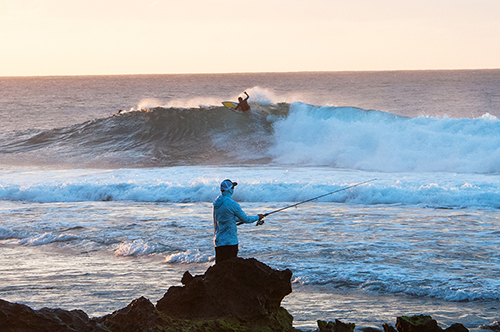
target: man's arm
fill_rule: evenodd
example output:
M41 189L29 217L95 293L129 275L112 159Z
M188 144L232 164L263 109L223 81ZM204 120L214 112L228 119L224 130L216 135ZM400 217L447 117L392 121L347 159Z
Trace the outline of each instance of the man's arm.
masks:
M245 212L242 210L239 204L235 202L235 203L232 207L235 215L240 221L242 223L252 223L257 221L261 219L262 218L258 215L254 216L247 216Z

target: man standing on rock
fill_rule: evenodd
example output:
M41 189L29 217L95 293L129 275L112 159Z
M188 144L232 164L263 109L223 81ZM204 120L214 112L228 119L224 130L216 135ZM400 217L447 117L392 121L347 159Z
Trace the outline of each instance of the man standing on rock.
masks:
M259 214L255 216L247 216L238 203L231 198L237 183L227 179L220 184L221 195L218 196L213 204L214 232L214 241L216 257L216 264L233 257L237 257L238 251L237 224L244 223L250 223L257 222L257 226L263 224L264 214Z

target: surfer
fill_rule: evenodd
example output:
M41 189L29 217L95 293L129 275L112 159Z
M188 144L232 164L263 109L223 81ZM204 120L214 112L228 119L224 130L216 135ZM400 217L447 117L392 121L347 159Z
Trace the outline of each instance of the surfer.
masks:
M249 98L249 96L247 92L245 90L244 94L245 93L247 97L244 100L242 97L238 97L238 99L239 103L235 109L236 110L238 110L244 112L250 111L251 109L247 102L247 101Z
M227 179L220 184L221 194L218 196L213 204L214 233L214 242L216 257L216 264L233 257L237 257L238 251L237 223L250 223L257 222L257 226L263 224L264 215L260 214L253 216L247 216L238 203L231 198L237 183Z

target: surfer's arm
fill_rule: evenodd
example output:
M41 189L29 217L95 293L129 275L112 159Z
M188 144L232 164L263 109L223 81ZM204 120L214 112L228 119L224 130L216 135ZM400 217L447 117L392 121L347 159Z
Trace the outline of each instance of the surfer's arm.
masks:
M249 98L249 96L247 92L245 90L244 94L245 93L247 97L243 100L247 101Z

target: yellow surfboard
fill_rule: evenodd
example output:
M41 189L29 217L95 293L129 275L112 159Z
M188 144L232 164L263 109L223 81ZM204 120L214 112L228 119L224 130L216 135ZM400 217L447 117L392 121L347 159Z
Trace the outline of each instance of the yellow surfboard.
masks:
M231 101L223 101L222 104L226 107L231 109L235 109L237 106L239 104Z

